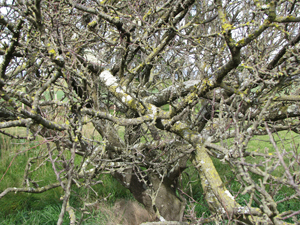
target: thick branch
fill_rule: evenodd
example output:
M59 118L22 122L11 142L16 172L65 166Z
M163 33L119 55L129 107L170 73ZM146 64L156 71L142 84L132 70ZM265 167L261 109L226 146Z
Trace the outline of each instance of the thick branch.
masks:
M268 64L267 69L271 70L272 69L276 66L279 61L285 54L289 46L295 46L295 44L297 44L300 40L300 33L298 33L298 35L292 40L281 48L279 51L270 63Z
M15 192L15 193L19 192L36 193L42 193L51 189L56 188L61 186L60 182L57 183L51 184L50 184L46 186L42 187L34 188L30 187L20 188L13 187L15 188L8 188L3 191L0 195L0 199L6 195L7 194L11 192Z

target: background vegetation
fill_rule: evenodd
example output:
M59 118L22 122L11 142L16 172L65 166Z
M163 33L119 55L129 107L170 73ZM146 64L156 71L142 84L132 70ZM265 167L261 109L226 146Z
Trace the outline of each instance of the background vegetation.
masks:
M35 224L56 224L58 218L61 210L61 202L60 198L63 194L63 190L60 187L40 194L20 193L11 193L0 199L0 225ZM20 186L23 181L24 169L26 166L28 159L37 153L41 147L38 140L33 142L28 143L23 140L15 140L0 134L1 155L0 166L0 172L3 176L0 183L0 192L9 187ZM117 200L124 199L130 200L134 199L129 190L123 187L119 182L109 175L103 175L101 178L104 184L99 184L93 187L99 196L90 196L90 202L98 198L107 198L100 206L106 210L101 210L97 205L83 224L106 224L111 220L110 216L117 216L113 214L113 205ZM181 191L185 193L187 199L193 195L193 201L186 208L187 214L199 218L203 216L207 217L211 215L209 208L205 200L198 175L192 167L189 167L182 176L180 183ZM238 202L242 205L249 201L249 194L244 195L240 194L241 185L234 179L235 173L228 169L227 165L222 162L218 159L213 159L214 163L224 183L229 186L229 190L236 195ZM274 154L274 150L268 136L258 136L249 143L248 147L250 151ZM296 147L296 151L299 153L300 138L298 134L292 132L281 131L275 137L276 143L289 143L290 148ZM299 200L293 199L279 203L278 207L281 212L292 210L297 210L299 206ZM36 176L42 177L46 180L56 180L50 165L48 163ZM276 195L276 202L284 199L294 193L292 189L282 185ZM71 197L71 204L76 205L84 195L85 189L76 189L78 196ZM10 134L23 136L26 132L26 129L16 128L11 128ZM284 172L282 167L273 172L275 176L280 176ZM70 224L69 217L65 215L63 224ZM255 157L249 160L252 164L260 162ZM300 170L300 165L294 165ZM165 110L170 109L166 105ZM226 141L231 142L232 138ZM122 128L120 132L125 132Z

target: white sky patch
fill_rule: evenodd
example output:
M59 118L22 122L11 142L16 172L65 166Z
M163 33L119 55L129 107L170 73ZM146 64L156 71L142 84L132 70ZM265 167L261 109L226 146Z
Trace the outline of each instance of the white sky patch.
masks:
M133 100L131 99L133 98L129 95L126 96L127 101Z
M107 70L103 71L99 76L101 81L105 83L106 86L110 86L114 84L117 84L117 79Z
M99 61L98 59L93 53L91 50L85 50L84 54L84 58L85 57L87 61L94 63L100 63L100 59Z
M132 101L132 97L129 95L124 96L122 98L122 102L124 102L125 103L130 101L131 99Z
M123 90L119 87L116 88L116 93L123 93Z

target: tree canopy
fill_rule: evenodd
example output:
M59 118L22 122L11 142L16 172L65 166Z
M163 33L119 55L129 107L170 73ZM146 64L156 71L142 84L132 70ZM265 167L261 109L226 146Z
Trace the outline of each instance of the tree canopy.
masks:
M299 221L300 210L280 210L278 204L300 198L299 175L300 158L297 140L299 132L300 98L299 79L300 3L295 0L266 1L262 0L247 1L216 0L212 1L180 0L147 1L143 0L120 1L114 0L1 0L0 43L0 133L16 139L22 138L30 142L39 137L45 147L36 155L35 162L31 157L25 170L23 187L9 187L0 193L0 198L11 192L39 193L61 186L64 192L61 215L57 220L60 225L65 212L69 213L71 224L80 223L73 212L79 210L68 203L74 186L90 188L101 181L99 175L109 173L133 194L134 198L145 206L146 210L159 220L178 221L188 220L192 223L198 224L224 220L241 224L286 224ZM181 182L188 169L195 170L211 215L196 218L189 209L195 204L192 192L186 192ZM31 172L42 167L46 161L51 163L57 182L38 186L30 176ZM229 181L223 178L213 160L217 160L235 175ZM261 136L266 136L271 147L253 149L250 145ZM23 137L10 134L10 127L25 127L28 135ZM283 188L288 188L291 193L278 200ZM231 185L234 181L240 185L236 192ZM251 196L242 202L237 199L246 195ZM279 134L288 135L293 138L286 139ZM83 206L93 203L83 201Z

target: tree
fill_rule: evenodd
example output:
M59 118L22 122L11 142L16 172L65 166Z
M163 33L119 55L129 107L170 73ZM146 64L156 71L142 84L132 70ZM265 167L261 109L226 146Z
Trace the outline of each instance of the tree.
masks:
M11 191L38 193L60 186L64 191L62 210L57 224L61 224L65 210L69 213L72 225L79 221L69 203L72 186L90 187L99 181L99 174L110 173L124 186L129 189L137 201L143 204L149 213L161 220L182 221L184 217L195 223L224 220L245 224L287 224L286 220L292 218L296 224L300 210L283 211L278 210L278 193L282 187L289 187L293 194L284 198L281 202L299 198L299 155L297 143L290 144L282 137L280 146L273 138L280 131L285 131L297 137L299 133L300 98L299 91L299 1L233 1L221 0L209 1L179 0L169 1L61 0L41 1L14 0L1 2L1 34L0 103L1 133L16 138L4 129L11 127L27 127L28 131L27 141L31 141L38 136L42 137L47 147L38 157L51 161L58 182L35 188L36 181L30 180L30 171L41 167L43 162L25 170L24 187L10 187L3 191L0 198ZM190 196L181 191L180 182L187 167L193 167L199 175L204 196L212 214L207 218L194 218L185 208L192 205ZM240 190L234 194L229 183L223 180L213 162L212 158L217 158L233 171L233 181L240 182ZM248 144L260 135L269 135L269 140L275 150L252 151ZM85 136L83 130L90 125L101 136L101 140L95 140ZM250 195L246 202L237 202L238 195ZM61 98L54 97L57 92L64 93ZM76 164L75 157L81 157L80 163ZM90 202L82 202L86 206Z

